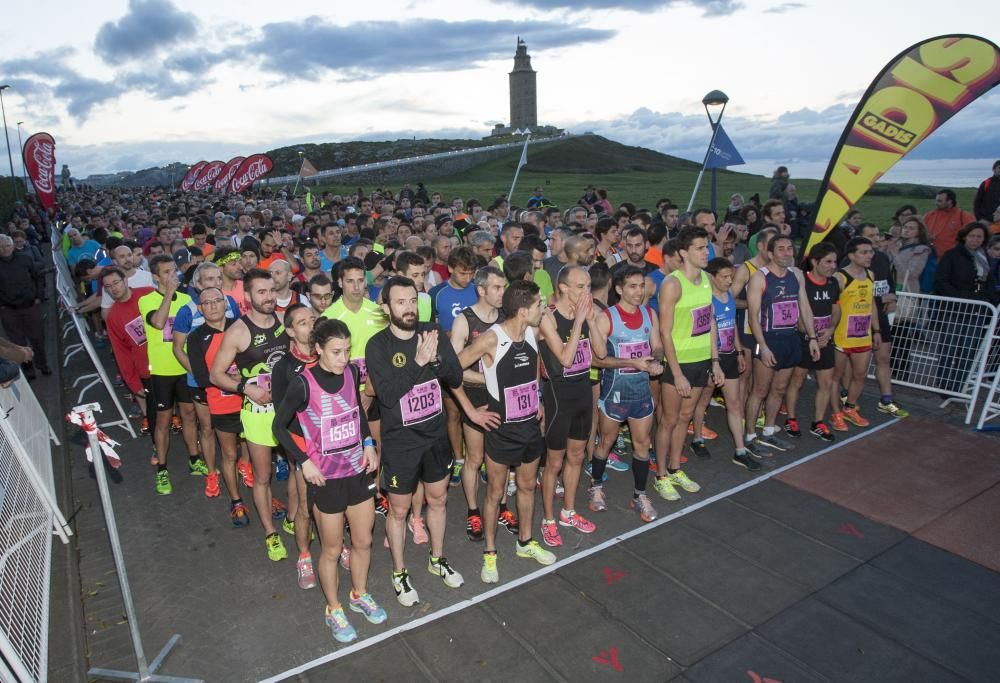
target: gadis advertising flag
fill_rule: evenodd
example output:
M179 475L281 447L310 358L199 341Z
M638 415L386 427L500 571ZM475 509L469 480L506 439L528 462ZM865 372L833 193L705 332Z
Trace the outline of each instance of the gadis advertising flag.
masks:
M230 184L230 192L235 193L240 193L251 187L254 183L272 170L273 166L273 161L266 154L256 154L248 157L242 162L233 177Z
M213 184L213 192L226 192L232 179L245 157L241 156L237 156L226 162L219 175Z
M807 241L803 243L803 254L826 237L849 210L891 167L964 107L1000 83L1000 49L991 41L973 35L955 34L931 38L911 46L894 58L877 76L860 101L834 151L816 200L815 226Z
M41 132L33 135L25 141L22 151L24 165L29 178L42 205L47 209L52 209L54 205L55 189L55 143L53 138L49 133Z
M208 162L203 160L190 167L186 174L183 177L180 183L180 190L186 192L191 190L195 181Z

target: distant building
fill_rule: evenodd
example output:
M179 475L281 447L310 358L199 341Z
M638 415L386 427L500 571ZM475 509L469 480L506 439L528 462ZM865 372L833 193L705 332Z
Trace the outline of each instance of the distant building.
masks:
M523 130L527 128L532 129L538 126L537 109L536 73L532 68L525 42L518 37L513 69L509 74L510 120L510 127Z

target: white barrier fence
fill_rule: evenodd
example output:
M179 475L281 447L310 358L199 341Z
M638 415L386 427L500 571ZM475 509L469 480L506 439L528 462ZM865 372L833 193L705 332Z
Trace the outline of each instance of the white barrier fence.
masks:
M914 293L898 293L897 308L892 320L892 352L890 358L891 379L894 384L937 393L945 399L943 404L958 402L966 405L966 424L971 423L982 391L989 390L1000 364L1000 344L996 343L998 319L998 308L986 302ZM869 375L875 377L874 361Z
M134 439L137 435L120 400L99 356L93 346L89 334L90 327L86 320L76 313L77 298L68 266L59 245L58 233L53 233L53 242L52 257L56 267L56 290L61 304L60 314L69 316L70 320L64 324L61 337L65 340L74 329L81 340L78 344L71 344L64 347L63 367L67 367L71 358L82 351L86 352L94 368L94 372L81 375L74 380L73 389L80 389L75 402L81 404L88 390L102 383L115 406L119 419L103 423L101 427L119 426L126 430Z
M54 532L66 544L72 531L56 503L52 472L52 442L59 444L46 416L26 380L21 376L8 388L0 389L0 530L0 651L6 670L0 669L6 681L47 681L51 552L51 537Z

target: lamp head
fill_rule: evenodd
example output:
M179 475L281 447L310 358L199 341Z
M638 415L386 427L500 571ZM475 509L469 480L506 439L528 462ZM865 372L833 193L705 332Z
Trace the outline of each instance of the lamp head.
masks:
M713 90L704 96L702 102L704 106L721 105L728 103L729 99L725 93L719 90Z
M0 92L2 92L2 91L10 88L10 85L8 84L2 84L4 85L0 85Z

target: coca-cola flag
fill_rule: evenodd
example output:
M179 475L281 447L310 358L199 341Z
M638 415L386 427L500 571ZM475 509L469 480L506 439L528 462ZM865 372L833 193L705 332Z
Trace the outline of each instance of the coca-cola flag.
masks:
M210 187L220 174L225 164L222 160L216 160L205 165L192 185L193 192L200 192Z
M181 181L180 186L180 190L184 192L191 191L194 183L203 169L208 163L207 161L200 161L190 168Z
M213 183L213 192L224 192L229 186L229 184L245 157L241 156L236 156L224 165L219 175Z
M49 133L41 132L33 135L26 140L22 151L24 166L39 199L46 209L52 209L54 205L55 189L55 143L53 138Z
M230 184L230 192L235 193L240 193L251 187L254 183L272 170L273 166L273 161L266 154L254 154L247 158L241 163L234 176Z

